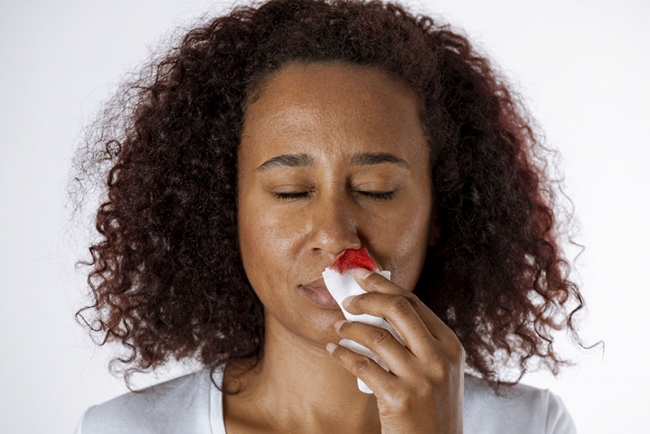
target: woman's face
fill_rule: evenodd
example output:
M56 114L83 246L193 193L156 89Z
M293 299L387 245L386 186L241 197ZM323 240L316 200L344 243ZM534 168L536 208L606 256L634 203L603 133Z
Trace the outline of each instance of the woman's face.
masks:
M417 98L406 85L378 69L349 66L337 63L289 64L270 77L246 111L238 160L238 211L239 239L244 266L250 283L265 307L266 321L273 320L297 335L320 344L338 340L332 325L344 316L328 294L320 275L344 249L366 247L382 268L392 272L392 280L405 289L413 290L420 274L428 245L432 203L428 145L420 120Z

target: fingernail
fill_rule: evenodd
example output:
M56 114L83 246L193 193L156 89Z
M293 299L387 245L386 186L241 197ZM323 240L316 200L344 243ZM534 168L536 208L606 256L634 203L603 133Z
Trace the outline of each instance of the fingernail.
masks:
M330 343L326 344L326 350L330 353L331 353L336 349L337 345L333 343Z
M340 320L335 323L335 328L338 332L339 330L342 325L342 324L346 322L345 320Z
M372 271L362 268L355 268L353 274L354 272L354 277L358 280L363 280L371 274L373 273Z
M355 296L352 295L347 297L342 300L342 305L345 307L349 306L348 305Z

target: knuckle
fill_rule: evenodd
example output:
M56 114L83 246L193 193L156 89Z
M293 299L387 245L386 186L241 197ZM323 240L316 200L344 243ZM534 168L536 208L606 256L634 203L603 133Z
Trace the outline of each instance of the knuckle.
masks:
M446 383L446 381L451 375L453 370L450 364L448 363L440 363L437 368L436 371L436 377L435 375L436 380L440 383Z
M425 306L423 302L414 294L410 293L406 295L405 296L405 297L410 304L413 309L417 309L418 307Z
M439 365L440 360L437 353L433 350L429 349L425 351L423 356L426 360L429 368L429 372L435 372L437 369Z
M457 339L456 338L451 346L451 349L453 360L457 361L464 362L466 358L466 352L461 342Z
M398 391L394 391L390 396L390 408L394 411L400 413L408 413L410 408L412 405L413 394L405 390L400 390Z
M450 363L455 364L464 362L466 357L466 353L463 345L456 335L454 334L451 338L446 340L444 346L444 350L443 354Z
M438 384L442 384L446 383L447 378L451 376L453 372L453 364L446 356L435 351L429 354L429 359L431 364L430 377L434 383Z
M459 359L453 359L446 356L438 355L431 366L432 366L429 377L433 383L442 386L448 385L452 380L452 382L460 376L463 375L463 369L464 363Z
M428 400L432 396L433 396L435 392L435 388L431 382L427 381L423 381L418 384L414 395L420 400Z
M408 314L412 309L412 305L405 297L399 296L393 298L389 305L388 309L389 313L393 314L397 316L402 316Z
M373 330L369 337L368 341L370 345L375 346L379 346L384 345L391 336L389 332L383 329L377 329Z
M359 357L354 360L353 365L354 373L357 374L362 374L370 370L371 368L371 364L372 362L368 359L364 357Z

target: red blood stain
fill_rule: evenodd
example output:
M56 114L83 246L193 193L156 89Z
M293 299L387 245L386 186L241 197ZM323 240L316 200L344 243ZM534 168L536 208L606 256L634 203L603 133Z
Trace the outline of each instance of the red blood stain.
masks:
M331 268L341 274L353 268L364 268L373 271L377 271L378 268L376 264L370 256L366 248L362 248L357 250L353 249L348 249L341 253L336 259Z

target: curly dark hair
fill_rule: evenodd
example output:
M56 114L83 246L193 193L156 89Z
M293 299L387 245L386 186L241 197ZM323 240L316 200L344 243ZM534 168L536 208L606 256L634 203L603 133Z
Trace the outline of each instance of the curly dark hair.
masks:
M435 222L440 231L436 245L430 248L415 293L455 332L466 350L468 368L492 384L516 383L527 370L542 365L556 373L565 362L553 347L555 332L563 329L576 334L573 316L584 304L578 288L569 278L570 268L561 251L557 220L556 191L543 159L548 153L539 140L525 111L485 58L479 55L464 36L426 16L415 16L397 4L351 0L272 0L255 6L241 7L190 30L179 43L122 88L109 110L100 117L76 162L82 174L103 173L105 195L96 215L96 229L102 237L90 247L89 280L94 303L78 312L78 318L100 337L101 344L117 340L129 350L126 357L114 360L127 374L152 370L172 359L193 359L210 368L236 361L259 360L262 353L264 325L262 305L247 280L239 252L237 230L237 157L244 111L265 78L291 62L339 62L380 68L406 82L421 98L423 123L430 139Z

